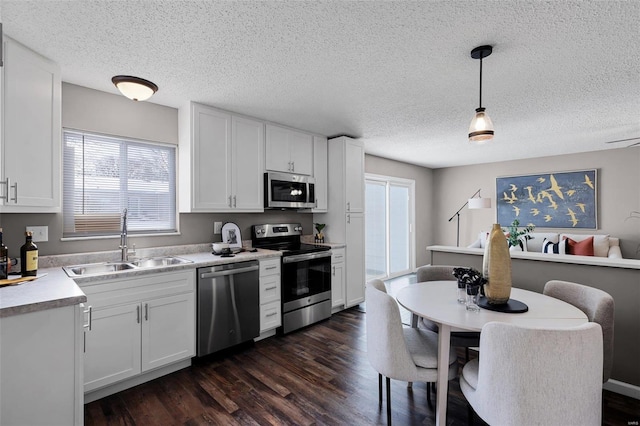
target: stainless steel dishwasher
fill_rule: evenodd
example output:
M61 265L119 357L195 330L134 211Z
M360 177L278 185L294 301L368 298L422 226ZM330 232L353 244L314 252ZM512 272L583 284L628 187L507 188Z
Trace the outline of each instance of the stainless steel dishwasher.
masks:
M248 341L258 336L260 331L259 278L259 261L247 261L198 269L197 350L197 355L202 356Z

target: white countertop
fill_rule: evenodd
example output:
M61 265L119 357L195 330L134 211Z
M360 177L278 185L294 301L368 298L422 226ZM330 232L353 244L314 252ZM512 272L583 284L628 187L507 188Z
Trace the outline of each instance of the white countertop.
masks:
M0 317L4 317L32 312L77 304L86 302L86 296L78 285L83 283L99 281L110 279L144 275L177 270L193 269L202 267L275 257L281 257L281 252L260 249L256 252L245 252L239 253L232 257L223 258L207 252L180 254L175 256L185 259L190 260L194 263L183 264L153 268L130 269L106 274L82 277L71 279L64 271L61 266L42 268L38 270L39 279L10 286L0 287ZM78 255L68 256L74 261L68 265L112 260L108 259L99 260L94 252L90 262L78 262ZM89 256L82 256L83 259L89 259Z

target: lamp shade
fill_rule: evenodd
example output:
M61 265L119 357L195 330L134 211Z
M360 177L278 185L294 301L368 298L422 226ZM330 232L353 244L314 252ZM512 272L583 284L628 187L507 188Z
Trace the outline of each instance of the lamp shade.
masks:
M476 113L470 124L469 131L469 142L484 143L494 138L494 129L493 124L489 116L485 112L485 108L477 108Z
M147 80L132 76L117 75L119 76L113 76L112 81L114 84L124 96L135 101L143 101L149 98L158 90L158 86Z
M489 198L483 198L479 197L481 198L472 198L468 200L468 208L471 209L482 209L491 208L491 199Z

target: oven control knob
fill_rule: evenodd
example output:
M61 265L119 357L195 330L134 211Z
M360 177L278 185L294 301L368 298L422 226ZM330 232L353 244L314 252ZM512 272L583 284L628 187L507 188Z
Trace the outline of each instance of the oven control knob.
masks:
M258 235L262 233L262 229L258 228L257 230L256 228L256 234L258 234Z
M296 227L295 226L294 231L302 231L302 227Z

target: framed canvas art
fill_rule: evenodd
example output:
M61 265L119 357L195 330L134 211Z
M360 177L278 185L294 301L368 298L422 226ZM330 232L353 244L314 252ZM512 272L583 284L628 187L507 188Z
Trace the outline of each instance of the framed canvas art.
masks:
M544 173L496 178L496 189L497 221L505 228L517 218L522 226L533 225L537 227L556 228L597 229L597 169L575 171Z

